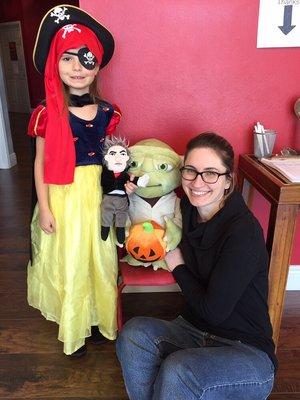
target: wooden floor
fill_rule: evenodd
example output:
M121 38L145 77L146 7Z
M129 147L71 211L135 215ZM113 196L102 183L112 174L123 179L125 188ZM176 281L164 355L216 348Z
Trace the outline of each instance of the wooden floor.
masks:
M57 324L46 321L37 310L30 308L26 301L26 265L28 260L30 197L31 188L30 177L30 148L25 136L28 115L14 114L11 119L14 147L18 160L18 165L9 170L0 170L0 383L0 399L14 399L71 400L88 399L123 400L127 399L119 366L114 351L114 342L98 346L88 343L88 352L86 356L76 360L66 357L62 352L62 345L57 340ZM300 400L300 292L287 292L278 353L280 366L271 400ZM173 318L180 308L182 300L179 293L124 294L124 314L129 318L134 315L150 315L165 318Z

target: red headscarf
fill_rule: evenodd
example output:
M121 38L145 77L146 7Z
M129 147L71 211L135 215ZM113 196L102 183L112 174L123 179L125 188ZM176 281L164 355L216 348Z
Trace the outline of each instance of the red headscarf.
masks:
M99 64L101 64L103 53L103 48L93 31L85 26L78 24L70 24L63 27L56 33L52 41L46 64L44 81L46 94L46 103L48 120L46 129L45 142L44 175L44 182L52 184L69 184L73 182L75 165L75 151L73 139L69 121L68 110L65 104L62 86L62 82L59 76L58 67L58 63L62 54L67 50L85 46L95 55Z

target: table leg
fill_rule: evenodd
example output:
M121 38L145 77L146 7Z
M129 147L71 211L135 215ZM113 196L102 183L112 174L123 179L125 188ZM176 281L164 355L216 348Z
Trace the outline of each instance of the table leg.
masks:
M271 321L273 328L273 338L276 346L278 345L279 333L283 307L284 303L285 291L289 269L290 258L293 245L293 241L295 230L298 205L293 205L271 204L271 208L269 220L267 239L267 246L270 257L269 284L269 310Z

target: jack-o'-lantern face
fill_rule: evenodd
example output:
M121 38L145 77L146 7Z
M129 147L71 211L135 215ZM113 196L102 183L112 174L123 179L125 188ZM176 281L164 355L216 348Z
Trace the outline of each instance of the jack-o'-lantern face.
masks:
M140 261L145 262L151 262L160 260L164 259L165 255L166 243L163 239L164 233L164 229L158 224L154 221L148 221L143 223L132 226L130 230L129 236L126 241L126 248L128 252L131 256Z

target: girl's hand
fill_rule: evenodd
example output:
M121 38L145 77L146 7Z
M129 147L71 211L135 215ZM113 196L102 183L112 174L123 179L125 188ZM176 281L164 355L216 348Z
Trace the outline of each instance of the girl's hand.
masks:
M56 224L53 215L50 210L40 210L39 213L39 224L41 229L47 234L51 234L55 232L56 230Z
M180 249L178 247L166 253L165 259L167 266L168 270L171 272L179 265L185 263Z
M134 175L131 175L130 177L130 181L127 181L125 185L124 184L127 195L130 195L135 192L138 187L138 186L131 181L134 179Z

